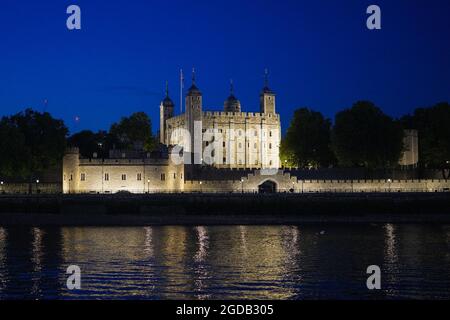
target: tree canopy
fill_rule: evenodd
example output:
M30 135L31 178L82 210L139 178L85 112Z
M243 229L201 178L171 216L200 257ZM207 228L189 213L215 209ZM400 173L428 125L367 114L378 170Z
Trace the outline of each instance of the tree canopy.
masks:
M289 127L280 147L281 161L285 164L302 168L309 167L324 167L328 166L334 162L334 156L330 148L331 121L324 118L320 112L313 111L307 108L300 108L295 111Z
M84 130L74 134L68 138L67 143L70 146L74 146L78 147L81 155L86 158L90 158L94 156L92 155L96 152L99 157L107 157L109 148L113 146L109 143L111 139L106 131L99 131L95 133L89 130Z
M153 150L156 144L154 136L153 138L151 121L147 114L143 112L136 112L128 117L124 117L117 123L112 124L109 131L112 139L117 143L116 147L121 148L128 149L136 147L137 144L141 144L144 150L149 151Z
M403 150L403 130L399 122L386 115L377 107L372 102L366 101L359 101L352 106L352 108L344 110L336 114L332 137L333 148L340 165L345 166L363 166L369 168L392 167L397 164Z
M10 117L3 117L0 122L0 171L2 175L32 179L37 173L49 168L54 167L59 164L64 154L66 143L66 138L68 131L62 120L55 119L47 112L41 113L27 108L26 110Z

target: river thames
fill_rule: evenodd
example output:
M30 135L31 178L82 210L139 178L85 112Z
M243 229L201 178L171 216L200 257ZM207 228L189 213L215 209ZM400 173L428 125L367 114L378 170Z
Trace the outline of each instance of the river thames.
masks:
M0 299L236 299L450 299L450 225L386 224L362 224L348 225L312 224L295 226L196 226L120 227L47 227L21 228L0 227ZM81 268L81 290L71 290L66 287L66 268L75 264ZM366 284L368 265L378 265L381 269L381 290L368 290Z

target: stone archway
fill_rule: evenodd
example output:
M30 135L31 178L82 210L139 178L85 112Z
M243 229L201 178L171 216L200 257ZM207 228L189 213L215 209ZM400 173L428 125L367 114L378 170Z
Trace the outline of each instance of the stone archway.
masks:
M276 193L277 191L277 183L271 180L267 180L258 186L258 192L261 193Z

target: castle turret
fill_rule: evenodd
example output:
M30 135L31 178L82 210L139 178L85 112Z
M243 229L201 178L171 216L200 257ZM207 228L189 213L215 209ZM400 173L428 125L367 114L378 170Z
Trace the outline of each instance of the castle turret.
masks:
M74 193L78 192L79 186L79 166L80 162L79 159L80 155L79 153L79 149L75 147L67 148L65 154L63 158L63 193Z
M172 100L170 99L168 89L168 84L166 81L166 95L160 105L160 143L168 145L168 140L166 126L166 121L174 116L174 104Z
M274 114L276 113L275 108L275 94L268 86L268 72L266 68L265 73L265 77L264 86L261 92L260 97L260 112L263 113L269 114Z
M195 78L195 71L193 68L192 75L192 84L188 91L186 98L186 110L185 114L186 120L186 128L190 134L190 141L189 145L185 146L185 151L189 154L191 164L201 164L202 144L202 95L199 89L197 88Z
M227 112L241 112L241 107L240 102L234 95L234 89L233 82L231 79L230 84L230 95L224 103L224 111Z

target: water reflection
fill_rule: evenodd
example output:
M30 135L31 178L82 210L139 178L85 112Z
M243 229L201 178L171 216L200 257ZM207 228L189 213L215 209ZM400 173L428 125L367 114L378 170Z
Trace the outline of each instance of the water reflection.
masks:
M42 269L43 249L43 243L42 245L44 231L41 229L36 227L31 229L32 239L32 249L31 260L33 269L32 286L31 294L35 296L41 296L41 289L40 282L42 281L41 274Z
M210 294L206 293L209 277L210 279L209 271L209 267L206 260L208 254L209 244L209 238L207 228L202 226L195 227L197 239L197 244L198 248L196 253L194 257L195 264L194 265L194 272L195 276L194 285L194 291L197 293L195 297L202 300L210 298Z
M387 224L384 226L385 234L385 246L384 250L385 256L385 263L383 268L383 272L387 278L387 283L389 283L389 288L386 289L386 294L389 296L394 296L399 293L394 289L397 287L396 285L398 273L399 272L398 267L397 243L396 236L396 227L392 224Z
M450 298L448 287L450 283L449 266L450 226L402 225L386 224L381 226L372 225L342 226L204 226L190 227L174 226L158 227L26 228L0 228L0 298L29 299L64 298L103 299L112 298L135 299L221 299L246 298L251 299L390 298L409 297ZM383 279L381 292L369 292L365 286L367 266L373 264L382 265ZM82 290L69 291L65 286L67 266L75 264L82 269Z
M7 232L5 228L0 227L0 298L6 284L7 278L6 272L5 261L5 245L7 241Z
M154 253L153 244L153 238L152 240L153 235L153 231L151 227L146 227L144 228L145 232L145 244L144 251L148 257L148 258L152 258Z

